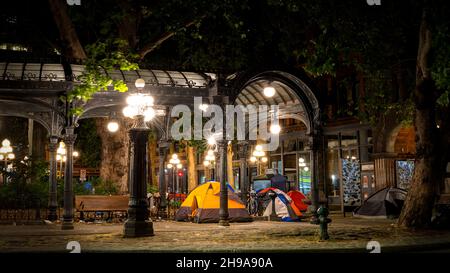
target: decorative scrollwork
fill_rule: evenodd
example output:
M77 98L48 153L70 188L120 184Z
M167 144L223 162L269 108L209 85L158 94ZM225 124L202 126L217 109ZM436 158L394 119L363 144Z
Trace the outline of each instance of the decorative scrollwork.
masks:
M16 75L10 72L5 72L3 75L3 77L7 80L16 80Z
M56 80L58 78L57 74L53 73L47 73L49 74L44 74L43 78L47 79L51 81Z
M37 79L37 75L36 74L32 72L29 72L24 75L24 79L27 80L27 79L30 80L35 80Z

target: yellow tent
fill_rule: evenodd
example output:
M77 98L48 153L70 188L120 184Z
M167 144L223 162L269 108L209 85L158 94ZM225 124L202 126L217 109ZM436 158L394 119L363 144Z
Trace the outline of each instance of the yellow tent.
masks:
M209 222L219 222L220 196L220 182L207 182L196 187L187 197L176 214L176 221L188 221L191 217L196 223ZM240 222L253 221L246 209L245 206L234 191L232 187L228 185L228 203L229 221L234 222Z

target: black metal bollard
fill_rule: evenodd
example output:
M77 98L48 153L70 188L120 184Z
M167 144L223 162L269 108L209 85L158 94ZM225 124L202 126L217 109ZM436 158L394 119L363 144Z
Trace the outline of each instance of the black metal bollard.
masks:
M272 201L271 203L272 203L271 213L268 218L269 221L278 221L280 220L276 213L275 203L275 199L277 195L275 192L271 191L268 194Z

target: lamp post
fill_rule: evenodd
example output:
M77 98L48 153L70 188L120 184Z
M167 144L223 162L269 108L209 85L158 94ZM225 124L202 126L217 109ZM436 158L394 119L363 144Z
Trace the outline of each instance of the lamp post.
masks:
M207 154L203 162L204 167L209 169L209 173L211 173L211 170L214 169L215 163L215 159L214 150L210 149L207 152ZM210 180L214 179L212 175L211 174Z
M178 184L178 178L177 180L177 184L175 184L175 179L176 181L175 174L175 170L183 168L181 162L176 153L174 153L169 161L168 165L167 163L167 168L172 170L172 189L173 193L178 193L179 189Z
M257 166L257 175L260 175L261 169L261 162L265 164L266 163L268 162L268 158L266 157L262 147L261 145L256 145L251 157L250 157L249 161Z
M0 160L4 160L5 166L4 168L5 172L3 179L4 183L6 183L6 174L8 167L8 159L11 160L12 160L15 158L15 154L13 152L10 141L8 139L4 139L2 142L2 147L0 147Z
M135 85L138 91L132 94L126 99L127 105L123 110L124 116L134 119L135 122L129 131L130 141L130 159L129 182L129 189L130 195L129 200L128 217L124 225L124 237L135 237L150 236L154 235L152 222L149 218L149 214L147 196L148 167L147 148L148 137L150 130L146 123L152 119L155 115L155 111L152 107L154 101L153 97L142 92L146 82L142 79L137 79Z
M60 169L59 178L62 178L63 176L63 163L66 163L67 159L67 152L66 148L65 143L61 141L57 150L56 160L59 161L60 165ZM79 155L80 154L76 151L73 151L72 156L76 159Z

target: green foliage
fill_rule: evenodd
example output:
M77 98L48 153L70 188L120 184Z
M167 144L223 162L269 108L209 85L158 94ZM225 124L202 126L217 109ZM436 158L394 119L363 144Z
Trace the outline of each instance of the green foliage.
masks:
M101 159L101 148L102 144L100 136L97 134L97 130L96 123L94 119L86 119L80 121L80 125L76 128L77 140L75 144L75 149L80 152L80 156L75 163L77 163L83 167L89 167L96 168L100 165Z
M158 186L156 185L148 184L147 187L147 193L151 193L153 194L157 192L159 192Z
M95 190L95 194L98 195L113 195L118 194L119 190L119 189L115 182L110 180L104 180L100 178L96 178L91 180L92 185Z
M390 80L380 72L376 77L366 79L366 88L367 96L361 99L364 105L364 111L357 106L358 115L359 119L369 123L373 126L375 126L384 120L388 116L394 116L397 122L401 123L402 125L409 126L413 123L414 105L411 97L403 101L399 101L393 96L396 92Z
M115 182L108 180L104 180L99 177L95 177L86 182L74 181L74 194L77 195L115 195L119 193L119 189ZM58 196L62 197L64 192L64 179L59 179L58 182ZM90 190L85 187L85 183L91 183L92 188ZM61 200L62 203L62 199Z
M432 72L432 77L436 83L436 87L442 92L437 101L440 106L449 106L450 100L450 45L448 41L450 41L450 23L442 25L438 26L433 36L433 43L435 46L433 52Z
M121 80L112 79L112 77L108 73L114 70L121 70L125 71L138 69L138 65L131 60L137 59L137 55L129 52L128 44L124 40L116 39L108 39L104 41L98 41L85 47L88 58L85 62L85 69L78 79L80 80L80 84L76 85L66 98L68 102L72 102L76 99L86 102L91 99L96 92L103 91L107 91L111 85L114 91L124 92L129 91L125 83ZM71 113L75 115L79 115L83 112L81 108L75 108Z
M7 184L2 184L0 187L0 199L3 202L24 206L35 206L37 205L46 206L48 199L48 165L46 162L38 160L29 159L27 160L17 160L13 161L14 170L11 172L5 172L2 168L1 175L6 175L9 181Z

